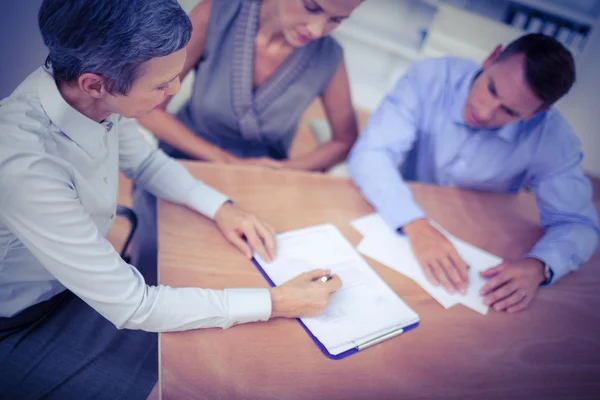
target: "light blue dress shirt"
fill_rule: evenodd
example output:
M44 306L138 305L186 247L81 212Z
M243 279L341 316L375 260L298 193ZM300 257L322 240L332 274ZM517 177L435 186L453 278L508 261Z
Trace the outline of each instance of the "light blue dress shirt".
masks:
M598 243L598 218L593 206L591 186L581 169L582 153L578 139L564 118L554 109L539 114L530 120L512 123L498 129L474 129L465 124L462 111L474 79L481 68L472 61L455 58L441 58L422 61L413 65L373 114L349 156L349 169L356 185L392 229L397 229L414 220L426 216L414 200L405 179L475 190L509 193L516 193L525 188L530 188L535 195L545 233L527 256L538 259L550 266L554 273L554 281L577 268L592 256Z
M136 121L113 114L100 124L81 114L64 101L51 75L41 67L26 79L11 96L0 102L0 317L10 317L67 289L74 293L119 328L139 329L159 332L211 327L228 327L234 324L268 319L271 313L271 299L268 289L237 289L215 290L195 288L173 288L166 286L147 286L138 270L124 261L105 238L115 219L119 170L158 197L184 205L212 219L228 197L192 177L184 167L149 144L140 133Z

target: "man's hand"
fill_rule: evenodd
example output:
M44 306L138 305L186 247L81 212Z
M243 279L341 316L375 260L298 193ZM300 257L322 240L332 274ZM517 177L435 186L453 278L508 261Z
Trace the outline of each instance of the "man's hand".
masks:
M257 251L264 260L270 262L274 259L276 248L275 231L267 224L261 221L255 216L247 212L236 206L232 202L227 202L218 210L214 219L217 225L225 237L236 247L250 259L253 255L252 248Z
M265 168L274 169L283 169L285 166L285 161L272 159L268 157L262 157L258 158L238 158L231 162L229 162L233 164L246 165L257 166Z
M280 286L276 287L270 289L272 301L272 311L271 318L281 317L290 318L297 318L315 316L323 312L330 300L332 296L341 286L341 281L338 276L333 275L327 282L323 282L319 279L324 276L329 276L330 271L324 270L316 270L304 273Z
M454 247L448 239L425 219L418 219L404 226L403 230L410 240L413 251L422 268L424 273L431 284L437 286L441 283L449 293L459 292L466 293L468 282L468 272L469 268L459 255Z
M530 258L521 261L509 263L504 263L480 273L482 277L489 279L489 281L481 290L480 294L485 297L484 303L492 308L496 311L505 311L511 313L520 311L526 308L531 302L535 296L540 284L545 281L544 269L544 265L540 260Z

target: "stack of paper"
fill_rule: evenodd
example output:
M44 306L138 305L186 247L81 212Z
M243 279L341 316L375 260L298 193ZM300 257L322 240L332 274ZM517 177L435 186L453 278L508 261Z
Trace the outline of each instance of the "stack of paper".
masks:
M301 318L304 324L324 347L329 355L336 356L390 333L417 324L419 320L418 316L377 274L356 251L334 225L326 224L288 232L277 235L278 255L274 262L268 263L255 253L255 260L271 282L276 285L280 285L301 274L316 269L328 269L341 278L342 285L322 314L311 318Z
M482 271L500 264L502 259L478 248L455 237L438 225L433 223L450 241L464 261L470 266L469 273L469 283L467 291L464 295L459 293L450 294L441 286L435 286L428 282L413 252L408 238L392 231L378 214L372 214L353 221L351 225L365 237L359 244L357 250L361 253L386 266L399 272L412 279L444 307L448 308L456 304L460 303L482 314L486 314L489 308L483 302L483 297L478 293L486 281L478 274Z

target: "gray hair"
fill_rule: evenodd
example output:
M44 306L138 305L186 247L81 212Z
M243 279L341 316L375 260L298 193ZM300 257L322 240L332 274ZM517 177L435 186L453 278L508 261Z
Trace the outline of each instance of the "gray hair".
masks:
M192 26L188 17L176 0L43 0L38 17L43 40L50 52L46 60L46 66L51 68L56 81L74 82L84 73L95 73L105 77L108 93L126 95L130 90L133 82L143 73L142 64L151 59L168 55L185 47L191 36Z

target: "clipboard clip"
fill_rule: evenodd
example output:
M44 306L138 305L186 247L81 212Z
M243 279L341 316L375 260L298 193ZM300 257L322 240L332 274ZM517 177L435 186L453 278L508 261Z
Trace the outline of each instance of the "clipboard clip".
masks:
M404 328L399 328L397 329L392 331L372 339L368 341L357 346L356 349L359 351L361 351L384 341L400 335L404 332Z

